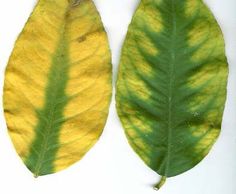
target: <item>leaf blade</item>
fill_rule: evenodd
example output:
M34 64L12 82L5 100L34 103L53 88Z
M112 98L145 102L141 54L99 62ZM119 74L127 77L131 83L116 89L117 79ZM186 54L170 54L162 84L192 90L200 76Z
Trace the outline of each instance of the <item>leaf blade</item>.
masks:
M75 2L64 0L57 1L51 0L48 1L40 0L16 43L15 48L10 58L7 68L4 89L4 107L5 115L11 138L19 155L24 161L27 167L37 176L53 173L63 169L71 165L82 158L85 153L92 147L99 137L104 127L107 116L111 93L111 67L110 53L107 38L98 13L92 1L86 0Z
M221 31L212 15L206 6L199 0L174 1L170 0L160 1L142 0L133 18L123 47L117 82L117 89L116 98L118 114L125 130L126 135L132 147L148 166L164 177L176 176L190 169L200 162L207 154L219 135L226 93L227 64L224 52L224 43Z

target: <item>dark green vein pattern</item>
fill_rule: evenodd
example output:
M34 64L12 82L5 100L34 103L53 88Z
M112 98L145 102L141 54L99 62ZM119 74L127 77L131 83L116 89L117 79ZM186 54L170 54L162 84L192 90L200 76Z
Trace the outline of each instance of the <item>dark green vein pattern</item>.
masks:
M116 96L117 110L130 144L147 165L164 177L170 177L183 173L198 164L206 155L219 135L226 93L227 65L224 49L224 40L220 29L211 12L201 0L142 0L133 18L123 47L117 83L117 91Z

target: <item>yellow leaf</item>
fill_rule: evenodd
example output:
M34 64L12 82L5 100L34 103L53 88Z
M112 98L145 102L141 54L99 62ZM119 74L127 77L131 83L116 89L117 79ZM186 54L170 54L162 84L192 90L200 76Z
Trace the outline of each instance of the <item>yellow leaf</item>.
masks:
M111 61L109 48L106 34L102 25L100 17L92 0L39 0L24 29L17 40L6 70L4 89L4 109L9 133L13 142L17 152L23 160L28 168L37 176L53 173L63 169L81 159L84 155L98 139L102 131L107 117L111 94Z

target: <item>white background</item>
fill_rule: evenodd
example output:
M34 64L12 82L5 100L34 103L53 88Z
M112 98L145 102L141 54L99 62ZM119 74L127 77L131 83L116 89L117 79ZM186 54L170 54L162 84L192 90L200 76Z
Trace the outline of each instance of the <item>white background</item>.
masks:
M154 194L158 192L152 189L152 185L159 181L159 176L146 166L136 155L129 146L117 117L115 110L114 97L110 109L109 118L103 134L99 141L88 153L82 160L71 167L59 173L42 177L35 179L23 164L15 152L8 136L1 105L0 115L0 193L13 194L13 193L36 194L49 194L54 193L61 194L63 193L74 194ZM201 163L191 170L183 174L173 178L168 179L166 184L158 193L163 194L236 194L236 79L236 0L206 0L221 26L226 40L226 48L230 71L228 87L228 95L224 117L222 132L220 137L210 153ZM5 1L0 1L0 94L2 98L2 90L4 75L4 71L9 56L13 47L15 39L22 29L28 17L31 12L36 0L9 0ZM129 24L133 13L140 0L95 0L96 5L100 13L109 37L110 44L113 54L113 62L114 80L116 79L117 69L121 47Z

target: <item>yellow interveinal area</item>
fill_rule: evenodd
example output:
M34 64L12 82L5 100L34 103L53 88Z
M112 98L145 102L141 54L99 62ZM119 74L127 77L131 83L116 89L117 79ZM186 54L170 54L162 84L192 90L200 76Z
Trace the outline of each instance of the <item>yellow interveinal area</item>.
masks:
M69 96L73 95L74 97L65 108L64 115L69 119L63 126L60 135L60 141L63 146L59 149L55 163L56 171L60 170L80 159L90 148L96 142L102 131L107 117L107 109L109 103L111 88L111 70L109 65L110 58L106 35L100 22L100 18L93 4L91 3L84 4L73 9L69 16L69 23L66 30L68 30L68 36L70 37L71 43L69 48L70 58L72 65L69 72L69 77L70 77L66 91ZM105 67L104 64L108 64Z
M213 15L208 14L208 11L200 1L188 1L186 8L187 16L188 14L190 18L194 10L200 10L196 12L201 14L199 17L201 16L202 20L196 22L193 28L189 33L188 37L189 37L188 43L192 46L199 44L207 40L207 44L202 44L201 49L195 52L192 57L192 61L203 61L210 55L213 59L217 59L212 61L206 62L204 66L201 71L195 73L189 80L189 87L194 89L204 84L208 80L207 87L206 87L200 91L188 108L193 112L195 112L195 116L198 117L197 107L201 104L205 104L206 107L209 102L209 98L213 95L211 100L215 100L215 109L204 116L207 122L199 124L198 126L190 126L190 129L194 137L200 137L205 134L203 138L196 144L195 149L196 155L200 158L208 153L211 146L216 140L219 135L219 130L220 126L214 124L219 122L219 118L221 118L221 112L219 111L222 105L225 100L225 96L220 93L226 87L224 82L221 80L227 80L228 69L223 65L224 61L218 59L220 55L225 52L224 50L224 42L222 38L222 34L220 28L216 25L209 25L214 18ZM217 87L215 91L213 89ZM217 98L213 97L217 95Z
M45 7L46 0L39 2L21 34L16 42L14 50L10 58L6 71L6 75L4 89L4 108L9 132L17 152L24 160L27 155L35 134L34 129L38 121L35 110L44 107L44 93L47 83L47 76L51 63L52 55L56 48L59 37L59 31L63 23L63 16L65 12L65 8L68 4L67 1L57 1L57 5L53 5L53 1L48 1Z
M52 57L57 48L62 30L64 30L64 34L68 41L69 55L68 57L70 62L69 71L69 78L65 93L70 99L64 109L64 117L65 121L62 125L59 135L60 148L59 146L54 162L54 172L61 170L67 167L80 159L98 139L104 127L107 116L111 93L111 62L107 38L98 13L95 6L91 0L72 1L64 0L40 0L21 34L18 39L6 70L6 75L4 89L4 108L7 124L11 138L17 152L23 160L26 160L31 148L32 143L36 137L35 129L38 123L37 110L42 109L45 104L45 92L48 82L48 76L52 62Z

